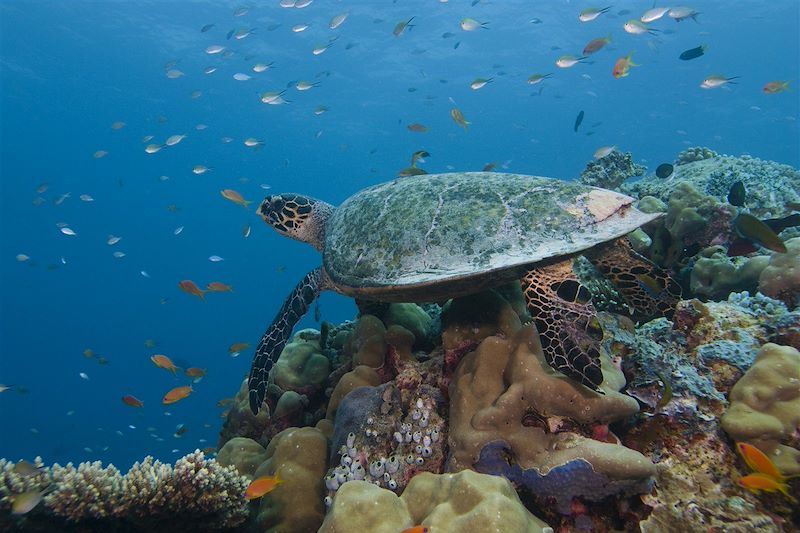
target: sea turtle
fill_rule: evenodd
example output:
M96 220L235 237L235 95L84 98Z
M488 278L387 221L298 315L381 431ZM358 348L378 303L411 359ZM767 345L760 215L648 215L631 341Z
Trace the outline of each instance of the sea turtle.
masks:
M603 379L599 359L599 343L602 337L589 293L572 272L572 257L583 253L615 284L629 305L645 317L669 313L681 289L665 272L631 250L623 236L660 215L638 212L631 197L605 189L543 177L489 172L469 172L411 176L368 187L352 195L339 207L297 193L268 196L256 212L281 234L310 244L322 254L322 265L307 274L289 295L257 347L248 382L250 407L257 414L265 398L269 372L291 334L293 328L323 289L358 298L377 301L432 302L472 293L520 279L527 303L540 335L547 360L554 369L598 392Z

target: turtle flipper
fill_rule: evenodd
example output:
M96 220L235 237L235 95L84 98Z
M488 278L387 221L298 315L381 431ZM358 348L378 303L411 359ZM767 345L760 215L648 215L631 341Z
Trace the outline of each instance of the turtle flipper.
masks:
M550 366L574 380L602 394L600 388L603 378L600 363L599 345L603 334L598 322L589 291L578 281L572 269L572 259L529 270L522 280L522 287L528 307L539 333L546 361Z
M599 246L587 253L587 257L604 276L611 280L637 319L647 320L661 316L672 317L675 307L681 296L681 287L669 274L633 250L627 238L622 238L615 241Z
M288 341L294 327L308 310L323 288L323 275L322 266L310 272L300 281L286 300L259 343L253 360L248 380L249 398L251 411L257 415L266 395L266 390L270 370Z

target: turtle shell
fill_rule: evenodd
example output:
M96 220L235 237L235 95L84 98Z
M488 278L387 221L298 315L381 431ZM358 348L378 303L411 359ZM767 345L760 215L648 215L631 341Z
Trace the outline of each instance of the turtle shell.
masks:
M452 296L518 277L528 268L540 262L565 258L624 235L661 215L642 213L633 207L633 198L614 191L550 178L505 173L467 172L406 177L360 190L335 210L326 229L323 265L332 282L345 294L391 299L434 294Z

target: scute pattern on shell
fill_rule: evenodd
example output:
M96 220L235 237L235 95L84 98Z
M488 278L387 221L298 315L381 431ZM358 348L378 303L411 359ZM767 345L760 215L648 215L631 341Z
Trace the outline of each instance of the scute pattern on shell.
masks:
M641 213L631 206L633 199L622 194L581 184L534 176L484 172L470 172L407 177L367 188L355 194L336 209L327 229L323 258L325 270L335 283L350 287L414 286L459 278L477 277L488 273L516 268L543 260L576 253L621 236L658 216Z

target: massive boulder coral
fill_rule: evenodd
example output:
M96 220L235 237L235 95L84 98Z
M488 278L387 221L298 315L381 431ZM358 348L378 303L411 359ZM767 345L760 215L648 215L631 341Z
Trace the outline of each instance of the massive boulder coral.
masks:
M0 525L5 530L15 526L9 514L12 496L29 490L48 491L41 504L25 516L26 526L50 531L72 525L80 530L121 531L132 529L152 531L219 531L236 527L245 521L248 515L248 506L243 494L249 482L232 467L224 467L212 459L206 459L201 451L196 451L178 460L174 466L147 457L134 465L124 477L112 464L104 468L100 462L62 465L56 464L47 469L37 457L36 465L41 467L39 472L31 476L17 474L12 463L0 458Z
M275 383L285 391L293 391L307 395L313 394L321 388L327 378L330 371L330 361L321 352L319 331L308 329L297 332L292 339L284 348L274 366L272 377Z
M720 247L712 247L700 253L703 255L696 260L690 275L690 289L694 295L715 300L724 300L733 292L739 292L746 291L754 293L759 282L759 277L770 261L769 256L740 257L732 258L727 256L724 250Z
M512 338L489 337L473 352L467 355L457 369L450 387L450 456L447 467L450 472L471 469L502 475L528 487L532 493L555 498L561 512L567 513L573 497L582 497L594 501L619 492L647 492L651 486L656 467L645 457L616 443L606 424L635 414L639 410L635 399L616 392L625 384L621 372L604 359L604 395L589 391L552 370L545 362L536 330L530 325L519 330ZM595 436L607 441L596 440L585 435Z
M759 290L766 295L781 300L790 308L800 307L800 236L786 241L787 253L775 253L770 257L769 264L761 272L758 284Z
M452 533L468 531L495 531L529 533L552 533L553 529L532 514L524 507L510 482L502 477L481 474L467 470L454 474L438 474L425 473L415 476L400 497L391 492L364 481L352 481L345 483L335 497L332 507L319 531L323 533L332 533L340 531L368 531L372 533L394 533L421 523L438 533Z
M778 468L786 475L800 475L800 351L790 347L769 343L764 345L758 353L752 366L730 391L730 406L722 419L722 427L735 441L745 441L753 444L769 455Z
M270 442L265 451L266 459L253 474L256 478L268 475L277 476L284 481L266 497L261 499L256 520L260 530L268 530L275 533L287 533L299 531L316 531L322 522L325 511L323 504L323 476L326 471L327 439L318 429L309 427L302 428L290 428L276 435Z

